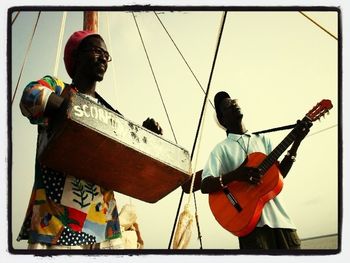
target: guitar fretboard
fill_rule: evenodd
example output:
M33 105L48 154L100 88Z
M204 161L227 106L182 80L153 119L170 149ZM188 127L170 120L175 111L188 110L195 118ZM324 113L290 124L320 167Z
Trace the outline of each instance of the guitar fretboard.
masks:
M265 174L269 168L273 165L282 154L294 141L297 135L295 130L299 127L297 126L293 128L293 129L278 145L263 161L258 167L259 170L260 168L261 174ZM311 121L305 116L302 121L303 122L307 121Z
M273 165L286 149L292 144L296 137L296 135L293 129L281 143L269 154L259 166L258 169L262 172L260 173L265 174L269 168Z

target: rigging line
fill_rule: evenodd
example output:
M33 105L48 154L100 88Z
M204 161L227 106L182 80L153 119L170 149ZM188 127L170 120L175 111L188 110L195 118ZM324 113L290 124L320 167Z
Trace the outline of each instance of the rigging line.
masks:
M335 124L331 126L320 130L316 132L312 133L306 136L309 137L310 137L318 134L328 130L334 128L338 126L338 124Z
M199 121L195 138L192 150L191 157L192 161L193 157L197 140L199 132L204 115L208 98L208 93L209 95L211 81L215 66L220 44L223 31L227 14L227 11L225 11L222 18L221 26L218 38L218 40L214 57L211 71L208 82L207 89L205 96ZM174 225L170 239L168 248L170 248L171 241L172 241L178 216L179 211L181 204L184 191L182 189L182 194L179 203L177 213L175 219ZM190 192L190 194L193 188L194 178L195 173L194 173L191 184ZM197 149L197 155L199 151Z
M41 13L41 11L39 11L38 14L36 21L30 41L27 47L24 60L22 65L21 68L20 72L15 89L14 94L12 98L11 104L12 106L16 95L16 94L21 78L23 73L24 67L28 58L29 51L31 47L32 43L37 27L38 23Z
M188 68L198 84L204 93L205 93L205 91L202 86L192 69L185 58L173 39L163 23L157 13L154 10L154 13L160 23L178 52ZM200 249L202 249L202 243L200 230L198 218L198 213L196 200L195 195L195 193L193 193L195 208L195 216L197 228L198 238L200 242ZM193 184L191 184L191 188L190 193L188 199L188 204L189 206L191 195L191 193L193 188ZM182 194L180 203L181 205L183 195ZM172 237L170 240L169 247L170 248ZM214 109L213 103L210 101L211 104ZM175 220L175 228L176 226L176 221L178 220Z
M55 64L54 69L54 76L56 76L58 75L59 59L61 54L62 48L62 44L65 27L66 20L67 14L67 13L68 12L64 11L62 17L60 32L59 37L57 48Z
M112 44L111 36L110 31L110 23L109 14L107 11L105 17L106 17L107 31L109 45L110 49L110 52L112 55L113 58ZM116 73L115 64L112 60L112 67L113 77L113 81L114 89L116 93L115 94L116 98L118 97L117 94L117 88ZM116 99L115 102L117 102ZM117 105L117 104L118 103L114 104Z
M198 215L197 210L198 212L196 198L195 193L193 193L195 208L195 216L197 229L198 237L200 244L200 249L203 249L202 242L202 237L201 233L200 228L198 217Z
M205 91L195 74L187 61L178 47L168 31L161 20L157 13L154 10L154 13L165 31L175 47L185 63L188 68L198 84L203 92L204 94L205 92ZM214 110L214 106L213 103L209 100L212 106Z
M168 120L170 127L172 131L175 142L177 143L177 141L175 133L171 123L170 118L168 113L163 99L162 94L159 87L154 71L149 57L146 49L145 44L142 37L134 12L132 12L133 17L139 34L147 59L149 65L155 82L160 98Z
M13 25L20 13L20 11L17 11L16 15L15 16L12 20L11 23L11 27Z
M264 130L263 130L256 132L251 133L253 134L257 134L273 132L280 131L288 129L292 129L292 128L296 127L296 124L290 124L292 125L288 125L280 127ZM336 124L332 126L316 132L309 135L306 136L308 137L314 135L327 130L335 127L339 125Z
M300 15L301 14L312 22L322 30L332 37L336 40L338 40L338 38L331 33L319 24L304 13L305 12L299 11Z
M193 146L191 155L191 159L192 159L197 141L198 136L202 121L206 106L210 89L211 82L215 66L218 53L222 36L223 31L227 14L227 11L225 11L222 18L221 28L219 34L218 40L212 66L208 82L207 86L207 90L205 96L199 121L195 138Z

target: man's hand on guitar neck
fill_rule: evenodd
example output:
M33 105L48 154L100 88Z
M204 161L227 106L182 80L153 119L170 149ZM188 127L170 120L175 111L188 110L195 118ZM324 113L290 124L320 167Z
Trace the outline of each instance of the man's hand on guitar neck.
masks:
M296 137L294 141L294 143L299 145L301 142L306 136L309 132L311 127L312 127L313 123L305 120L300 121L299 119L297 122L295 131Z
M292 166L296 159L298 149L302 140L304 139L309 132L313 124L312 123L305 120L299 121L301 120L298 120L294 131L296 135L296 137L291 147L288 151L286 156L285 157L281 162L279 166L280 171L283 177L285 178L289 172Z

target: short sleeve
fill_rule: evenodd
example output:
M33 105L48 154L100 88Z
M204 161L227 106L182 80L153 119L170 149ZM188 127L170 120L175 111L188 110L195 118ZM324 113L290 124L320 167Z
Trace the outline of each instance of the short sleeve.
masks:
M202 180L210 176L219 177L222 172L222 163L217 153L217 148L210 153L210 154L206 164L203 170L202 175Z

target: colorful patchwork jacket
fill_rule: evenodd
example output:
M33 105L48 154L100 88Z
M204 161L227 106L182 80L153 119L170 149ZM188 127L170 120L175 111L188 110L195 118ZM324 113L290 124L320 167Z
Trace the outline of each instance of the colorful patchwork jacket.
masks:
M121 237L120 227L116 202L113 191L109 191L94 184L56 170L50 168L43 165L36 158L34 184L25 219L17 240L28 239L28 243L43 243L55 245L87 245ZM21 100L20 105L21 110L24 116L28 117L31 123L39 126L37 149L43 141L40 137L43 130L48 126L49 119L43 115L48 98L53 91L59 96L68 84L64 83L58 79L50 76L46 76L40 80L29 83L24 90ZM105 101L101 98L100 103Z

